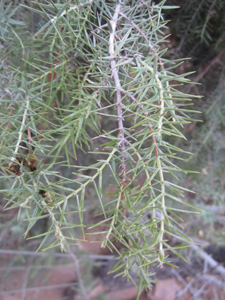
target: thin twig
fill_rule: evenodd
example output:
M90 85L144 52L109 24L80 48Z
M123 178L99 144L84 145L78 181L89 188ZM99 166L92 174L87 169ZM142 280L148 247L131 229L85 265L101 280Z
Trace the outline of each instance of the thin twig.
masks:
M44 256L49 256L49 253L45 252L40 254L40 253L35 252L31 251L21 251L4 249L0 249L0 254L15 255L33 256L31 257L40 256L38 257ZM118 258L117 258L112 255L99 255L95 254L87 255L82 255L81 253L81 256L84 256L93 259L102 260L100 259L113 260L118 260ZM50 255L52 255L56 257L63 258L70 258L70 254L64 253L54 253Z
M26 293L27 289L26 287L27 287L28 278L30 271L30 267L27 267L26 270L24 277L23 285L22 287L21 300L25 300Z
M221 274L221 275L225 277L225 268L221 265L209 255L197 245L196 244L192 244L191 246L198 255L203 259L207 261L211 268L212 268L217 272ZM182 232L181 229L180 231Z
M197 83L209 72L212 67L214 67L215 64L220 63L220 59L223 54L225 53L225 49L223 49L211 62L211 63L206 66L203 70L203 71L198 74L193 80L195 83L189 84L187 88L185 89L185 93L187 93L187 95L196 84Z
M152 8L147 4L149 3L146 3L142 0L139 1L142 3L145 7L146 5L146 7L150 13L152 12Z
M26 103L26 107L25 107L22 121L21 126L19 132L19 134L16 146L12 157L11 156L10 165L11 165L15 159L15 155L17 154L19 147L20 143L21 143L23 131L25 126L25 122L27 115L29 107L29 96L27 96Z
M11 98L11 100L14 98L13 95L8 89L4 88L4 90L0 89L0 92L3 92L9 94ZM10 116L12 116L13 112L13 108L14 104L12 104L10 108ZM11 122L9 121L6 128L8 131L10 128ZM0 74L0 76L3 76L3 75ZM8 78L4 76L5 78L7 78L9 80Z
M69 9L65 8L60 14L60 16L57 15L52 18L49 20L49 24L53 24L54 25L59 19L60 18L67 14L76 10L85 6L86 5L91 5L93 1L94 0L90 0L85 3L83 3L76 5L71 6ZM35 37L38 35L33 36Z
M177 299L181 299L181 296L187 292L188 290L193 294L194 294L194 290L192 289L192 285L196 279L195 278L191 280L188 284L186 282L178 272L174 269L173 270L172 268L171 273L176 276L177 280L184 286L184 289L178 292L177 296L176 294Z
M55 215L52 211L52 207L51 209L42 197L40 200L40 201L44 208L45 209L46 209L55 228L55 236L58 236L60 243L60 248L62 252L65 251L66 251L65 244L65 238L63 234L61 229L60 228L60 223L56 220ZM36 187L37 187L37 183L33 180L33 186Z
M160 137L161 135L162 128L163 122L163 115L165 107L164 104L164 92L163 87L158 75L155 73L153 68L152 68L143 61L140 63L145 67L149 69L149 70L155 78L156 82L157 82L159 94L159 98L161 103L160 115L158 128L159 132L158 133Z
M95 33L99 30L104 28L108 26L108 23L107 23L105 24L104 24L96 28L90 32L88 36L89 38Z
M121 166L122 170L122 185L121 200L124 201L125 197L124 190L126 183L126 170L125 157L126 159L125 150L125 140L124 131L122 111L121 100L121 92L122 88L120 83L120 79L118 74L118 70L116 68L116 61L114 57L114 44L115 32L118 19L121 8L121 4L117 4L113 18L110 22L112 29L110 33L109 42L109 54L112 58L111 60L112 76L114 79L115 85L117 92L116 91L117 99L117 112L118 116L119 138L119 145L121 149L122 157L122 162ZM126 214L125 209L123 204L123 214L126 218Z
M83 299L85 300L89 300L89 298L86 292L81 275L79 269L79 262L76 256L72 250L71 250L70 246L66 245L68 246L65 246L67 249L70 255L74 262L75 268L76 273L79 284L80 287L83 295Z
M30 270L42 270L46 269L50 270L54 269L53 270L61 267L62 268L71 267L71 263L67 263L69 264L60 264L58 265L56 264L52 266L42 265L37 265L29 266ZM6 266L7 267L0 267L0 271L14 272L18 271L22 271L27 269L27 266L15 266L10 267Z
M31 144L31 132L29 127L27 130L28 139L28 143Z
M26 289L27 292L32 291L42 291L47 290L58 289L62 288L61 289L74 286L75 283L68 283L66 284L59 284L55 285L43 286L31 287ZM19 293L23 291L23 289L17 289L13 290L5 291L0 291L0 294L4 295L7 294L15 293Z
M10 78L4 75L0 74L0 77L4 78L10 81ZM2 91L1 89L0 91Z
M216 272L220 273L224 278L225 276L225 268L221 265L208 254L202 249L197 245L196 244L189 243L191 247L203 260L207 260L207 261L211 268L213 268ZM161 213L160 211L157 211L157 217L160 217ZM181 234L186 234L181 230L179 228L179 230ZM176 229L178 228L174 225L172 226ZM194 243L194 241L192 242Z
M10 108L10 116L12 116L13 112L13 103ZM9 121L7 125L7 130L11 129L10 128L11 122Z
M201 275L200 277L202 278L200 279L207 280L218 286L223 289L224 289L225 285L225 283L218 278L214 277L216 276L206 275Z
M155 137L153 133L153 130L152 125L150 121L148 121L149 128L151 133L151 137L154 145L154 149L157 160L157 166L159 170L162 196L161 204L162 210L165 214L165 191L164 176L161 162L157 145ZM161 213L160 217L161 219L161 228L160 228L162 233L160 237L159 247L160 259L161 264L164 256L163 245L162 240L163 242L164 230L164 214ZM128 94L128 96L134 101L132 102L138 103L138 100L132 95ZM149 119L149 115L147 111L146 113L145 111L144 116ZM153 221L155 218L155 210L153 210ZM144 109L144 107L143 105L139 105L138 104L139 108ZM123 94L127 92L123 90Z
M198 288L198 289L189 300L192 300L199 299L199 298L208 284L210 283L210 280L206 280L208 281L204 282L202 286L200 287L202 288Z
M5 235L8 231L8 228L6 228L1 232L0 237L0 243L1 241Z
M191 19L188 23L188 25L182 38L179 46L177 50L177 54L178 52L179 54L184 42L187 38L187 36L190 32L190 31L192 24L193 20L196 20L196 16L199 11L204 3L205 3L205 0L202 0L199 4L193 15Z
M139 28L137 24L131 20L128 16L121 12L120 13L129 23L133 25L140 34L145 38L146 42L149 46L151 51L155 54L160 65L163 73L166 77L167 75L167 74L163 63L161 59L153 45L152 45L150 41L144 32ZM168 96L170 99L170 103L172 107L173 104L172 95L171 95L169 86L169 82L167 80L166 83L166 87L168 90ZM173 109L172 114L173 112L173 116L175 116L175 112ZM162 108L162 102L161 104L161 110ZM175 121L174 118L173 121ZM161 119L162 121L162 116Z
M125 19L129 21L129 23L133 25L137 30L145 39L151 50L151 51L155 53L158 60L163 71L165 71L164 65L161 59L156 51L154 47L150 42L145 33L139 28L137 24L136 24L126 15L122 12L120 12L120 16L121 14Z

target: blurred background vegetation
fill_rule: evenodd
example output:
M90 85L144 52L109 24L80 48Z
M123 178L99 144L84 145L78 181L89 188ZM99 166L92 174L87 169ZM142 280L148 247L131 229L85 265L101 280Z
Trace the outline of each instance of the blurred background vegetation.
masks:
M188 140L185 142L184 147L194 155L185 158L185 164L188 169L197 170L200 174L189 175L183 179L187 186L196 192L191 201L205 210L205 213L200 216L195 220L189 220L193 231L198 232L211 243L216 244L225 245L224 217L219 214L224 212L225 190L225 120L224 116L225 110L225 33L225 2L220 0L216 1L178 1L170 0L166 3L180 5L180 9L169 12L165 17L172 21L168 23L171 32L169 55L176 57L190 57L190 60L185 62L181 67L186 71L192 70L197 72L191 77L193 82L197 82L197 85L192 85L182 88L187 93L192 93L204 96L199 100L193 100L195 109L201 111L201 115L198 116L201 122L194 122L185 128L184 133Z
M193 99L193 108L202 114L193 114L193 119L199 119L199 122L193 122L183 129L186 141L174 138L172 142L180 147L192 153L194 155L185 155L179 166L188 170L198 171L198 174L179 175L180 185L195 191L195 194L186 193L188 202L205 210L200 215L193 214L185 216L183 226L190 236L204 247L205 251L212 255L220 263L225 264L225 144L225 6L225 0L167 0L166 5L178 5L181 9L171 10L166 10L164 15L166 20L171 20L168 24L168 42L161 46L167 48L166 58L190 58L177 68L176 73L180 74L192 71L196 73L189 77L193 82L198 83L178 87L182 92L202 95L202 99ZM69 266L67 270L69 258L61 257L55 251L40 258L33 255L38 241L24 240L23 235L26 228L24 222L17 222L17 210L4 211L4 199L0 198L0 231L1 279L1 286L6 290L14 290L13 284L6 285L8 275L17 272L25 279L20 283L17 276L18 289L23 289L20 292L24 299L28 299L29 287L25 294L26 287L33 282L42 266L44 270L48 268L52 273L45 272L44 278L51 285L56 284L62 284L62 278L54 283L48 281L49 277L54 277L56 273L62 274L62 268L67 271L65 286L58 288L64 291L63 297L49 296L49 299L73 299L78 288L76 284L71 284L74 280ZM2 39L0 43L0 52L3 45L8 44L8 56L1 56L1 69L8 67L7 59L14 68L16 73L16 66L21 63L21 56L26 55L35 57L36 49L24 54L19 40L16 35L8 36L9 29L11 25L18 35L22 34L28 37L36 32L42 21L40 15L18 6L22 4L34 6L32 1L2 1L0 5L0 28ZM107 260L107 255L103 260L101 255L109 254L93 246L80 245L78 256L84 270L83 275L85 286L89 292L94 289L96 277L103 277L107 274L102 271L108 268L104 264ZM90 188L89 192L88 212L87 219L91 215L96 214L98 205L93 192ZM45 219L32 229L34 235L45 231L46 219ZM87 155L80 150L78 154L80 165L92 163ZM26 23L31 32L24 33L23 28ZM1 89L4 89L4 78L0 77ZM191 253L186 249L184 254L188 259ZM5 181L0 181L0 188L5 188ZM204 268L200 264L199 273L204 273ZM103 184L108 185L107 173ZM100 295L98 299L107 299L107 296ZM8 299L9 294L4 294L2 299ZM23 41L30 43L31 39L24 38ZM94 252L97 256L92 258L90 252ZM117 281L116 289L122 288ZM87 256L83 259L85 251L89 251ZM196 269L191 276L198 274ZM105 285L110 286L110 279ZM9 249L16 251L10 254ZM46 47L40 43L39 47ZM218 292L217 297L222 300ZM108 192L114 192L109 188ZM181 268L187 268L183 264Z

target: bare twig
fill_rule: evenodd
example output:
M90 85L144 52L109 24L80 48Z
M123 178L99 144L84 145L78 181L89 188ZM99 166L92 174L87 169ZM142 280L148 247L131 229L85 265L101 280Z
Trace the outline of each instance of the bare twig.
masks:
M223 289L224 289L225 285L225 283L218 278L214 277L216 276L206 275L201 275L201 278L204 280L209 280L207 281L211 282L216 285Z
M223 54L225 53L225 49L223 49L211 62L211 63L207 65L208 66L204 68L203 71L198 74L193 80L195 83L194 83L187 85L189 86L185 89L185 93L187 93L188 94L195 85L196 82L197 84L210 70L215 64L220 63L220 59Z
M221 274L221 275L225 277L225 268L221 265L209 255L202 249L197 245L196 244L192 244L191 246L192 248L202 259L207 261L211 268L212 268L217 272Z
M0 237L0 243L1 241L5 235L8 231L8 228L6 228L1 232Z
M89 300L89 298L86 292L81 275L79 269L79 262L76 256L69 246L66 246L67 249L70 255L74 262L75 268L76 273L79 284L80 287L83 295L83 299L85 300Z
M200 288L198 288L198 289L193 295L190 299L191 300L199 299L199 298L203 292L205 288L210 282L210 280L206 280Z
M208 254L202 249L197 245L195 244L192 244L190 243L191 248L204 260L206 260L211 268L213 268L216 272L220 273L224 278L225 276L225 268L221 265ZM157 212L158 217L160 217L161 213L162 212L157 211L156 214ZM183 234L185 233L183 231L179 229L180 233ZM175 227L177 226L173 225L174 228L177 228ZM192 242L194 243L194 241Z
M74 283L68 283L66 284L61 284L55 285L43 286L31 287L26 289L27 292L32 291L40 291L56 289L62 288L61 289L69 287L74 286ZM0 291L0 295L5 295L13 293L18 293L23 292L23 289L16 289L14 290L4 291Z
M181 296L187 292L189 290L193 295L194 291L192 287L193 282L194 283L196 279L195 278L191 280L188 284L186 282L178 272L174 269L173 270L172 268L171 273L176 276L177 280L184 286L184 289L180 291L179 292L177 295L177 299L181 299Z
M23 283L21 296L21 300L24 300L26 295L27 287L26 289L27 285L28 278L30 271L30 267L27 267L26 270Z
M0 249L0 254L16 255L33 256L31 257L37 256L41 257L42 256L49 256L49 253L45 252L40 254L40 253L35 252L31 251L21 251L4 249ZM88 255L89 258L93 259L97 259L118 260L118 258L116 258L112 255L97 255L91 254L93 255ZM71 258L70 254L64 253L54 253L50 255L54 255L55 257L66 258ZM83 256L87 256L87 255L83 255ZM82 254L80 255L82 256Z
M29 266L30 270L40 270L47 269L52 270L56 269L60 267L62 268L71 267L71 263L67 263L69 264L56 264L52 266L42 265L37 265ZM27 269L27 266L13 266L11 267L7 266L5 267L0 267L0 271L5 271L9 272L11 271L13 272L18 271L22 271Z

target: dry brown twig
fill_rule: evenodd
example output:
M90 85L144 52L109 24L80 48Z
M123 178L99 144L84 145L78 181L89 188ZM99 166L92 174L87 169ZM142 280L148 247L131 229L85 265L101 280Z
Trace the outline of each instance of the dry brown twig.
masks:
M215 65L216 64L221 63L220 58L221 60L222 55L225 53L225 49L224 49L207 65L193 80L195 83L189 84L185 90L184 91L186 94L190 93L191 89L196 86L196 83L199 83L199 82Z

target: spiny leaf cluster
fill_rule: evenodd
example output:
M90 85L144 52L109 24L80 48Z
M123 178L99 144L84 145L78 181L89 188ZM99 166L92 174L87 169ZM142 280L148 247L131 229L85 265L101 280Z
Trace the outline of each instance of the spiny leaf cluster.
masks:
M51 223L47 232L40 234L42 240L38 249L46 250L58 246L64 251L68 245L77 243L81 238L85 239L86 231L85 212L88 208L87 190L92 184L94 196L99 200L101 211L101 221L90 226L97 229L94 235L103 247L108 247L116 252L120 259L111 271L135 281L138 276L141 286L151 287L151 280L149 266L153 263L160 265L171 264L167 254L171 252L181 256L176 250L184 246L171 247L168 242L169 237L175 237L181 241L192 242L180 229L180 212L193 212L193 207L182 199L184 188L172 183L170 176L177 178L177 172L184 172L175 165L176 154L182 150L170 143L167 137L173 136L183 138L182 127L190 121L188 106L190 102L189 96L180 92L178 86L189 81L182 75L177 75L172 72L181 62L162 58L167 50L160 47L165 40L166 23L163 17L162 10L172 8L165 5L165 0L156 5L151 1L129 1L122 2L98 0L99 1L56 1L36 1L30 7L22 5L22 9L29 9L35 18L41 17L39 27L35 32L25 32L18 37L19 24L15 25L11 33L13 41L3 43L1 87L1 155L2 177L7 183L7 187L2 191L6 197L6 209L19 208L19 216L22 210L26 211L28 225L25 236L40 219L49 218ZM17 163L17 158L21 157L27 160L30 152L38 158L37 170L32 171L24 165L20 165L21 176L9 172L8 166ZM114 189L109 202L103 182L105 174L110 171L110 181ZM87 162L82 166L79 161L80 151L86 151ZM20 56L10 62L11 54L19 50ZM188 209L177 208L176 203L186 205ZM118 242L123 246L121 251L117 246ZM90 156L92 163L87 163ZM71 172L63 173L65 169Z

